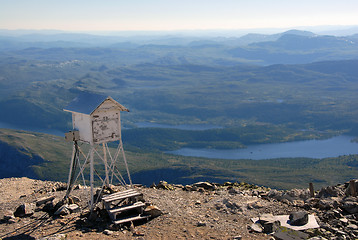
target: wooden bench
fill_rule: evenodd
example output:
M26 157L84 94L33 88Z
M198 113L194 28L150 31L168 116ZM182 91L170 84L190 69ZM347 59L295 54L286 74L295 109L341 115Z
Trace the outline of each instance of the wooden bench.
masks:
M135 198L143 195L142 193L132 190L133 191L129 191L116 193L103 197L102 200L107 210L112 208L111 204L116 201L120 202L127 199L129 200L131 199L135 201L137 200L133 198Z
M135 202L135 203L123 206L121 206L111 209L107 210L107 211L109 215L112 220L116 220L117 215L124 212L135 209L137 209L139 214L142 214L143 212L143 208L145 207L145 203L141 202Z
M107 195L102 197L102 201L111 219L114 224L122 224L128 222L140 220L147 219L151 216L142 216L143 211L145 206L145 203L138 201L138 197L143 196L143 194L133 189L130 189L119 192ZM129 215L131 214L135 214L136 211L138 213L135 215ZM124 206L123 202L127 203Z

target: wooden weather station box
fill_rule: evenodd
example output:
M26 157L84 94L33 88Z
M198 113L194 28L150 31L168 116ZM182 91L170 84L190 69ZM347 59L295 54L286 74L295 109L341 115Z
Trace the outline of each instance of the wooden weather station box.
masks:
M74 131L65 134L68 141L79 141L91 144L98 144L120 140L121 136L121 125L120 112L125 111L129 112L129 110L110 97L91 93L82 93L71 102L63 111L72 112L72 122Z

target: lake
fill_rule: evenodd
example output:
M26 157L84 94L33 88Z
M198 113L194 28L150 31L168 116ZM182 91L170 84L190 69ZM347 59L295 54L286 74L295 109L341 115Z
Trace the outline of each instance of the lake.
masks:
M205 130L223 128L223 127L215 125L209 124L190 124L174 125L162 124L158 123L146 122L139 122L134 124L140 128L168 128L172 129L189 130Z
M356 154L358 153L358 143L350 141L355 137L342 135L323 140L313 140L289 142L283 143L250 145L244 149L231 149L227 150L217 149L200 149L184 148L173 151L168 151L167 153L178 155L210 158L229 159L247 159L258 160L276 158L292 158L297 157L318 158L335 157L343 155Z

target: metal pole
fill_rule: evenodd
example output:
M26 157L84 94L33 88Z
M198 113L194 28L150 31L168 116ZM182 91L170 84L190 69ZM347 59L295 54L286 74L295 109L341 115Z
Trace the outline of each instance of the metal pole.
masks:
M73 150L71 159L70 168L68 179L67 186L67 190L66 195L65 197L67 198L69 194L69 190L71 182L72 171L75 153L76 150L75 147L76 149L75 145L76 143L74 142L73 146Z
M123 158L125 165L127 173L127 174L131 188L133 187L132 184L132 182L128 166L125 155L123 147L122 139L118 140L120 141L120 147L122 152Z
M104 158L103 161L104 159L105 169L105 178L106 186L109 187L109 177L108 172L107 161L107 157L106 144L104 143L102 143L103 149Z
M90 206L91 213L93 212L94 204L94 191L93 187L94 177L94 147L93 143L91 143L90 156L90 189L91 193Z

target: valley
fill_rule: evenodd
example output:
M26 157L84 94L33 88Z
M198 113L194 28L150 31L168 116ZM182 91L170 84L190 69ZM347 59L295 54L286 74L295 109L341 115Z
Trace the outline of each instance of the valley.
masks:
M287 157L262 160L209 158L177 156L165 153L183 148L218 149L222 150L241 149L257 144L294 142L303 140L326 139L342 135L358 136L358 35L342 36L326 36L303 31L293 30L274 35L251 35L229 38L162 37L132 38L99 36L90 40L87 35L59 35L50 37L41 35L9 37L3 31L0 35L0 96L1 124L18 130L1 129L0 139L2 146L0 162L8 164L14 158L27 163L22 166L25 170L8 169L1 177L24 176L46 180L65 181L72 147L59 136L48 135L35 131L63 133L71 129L71 116L62 109L81 92L93 92L111 96L131 111L122 114L123 138L131 170L140 183L147 184L164 179L176 183L192 183L202 179L220 182L229 181L242 181L282 189L307 186L308 182L313 182L319 187L346 181L357 176L357 154L317 158ZM215 126L201 129L190 128L186 126ZM147 123L141 128L137 123ZM6 155L8 151L15 153Z

